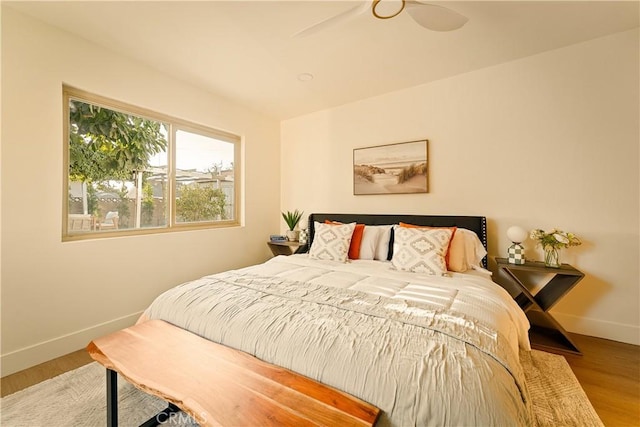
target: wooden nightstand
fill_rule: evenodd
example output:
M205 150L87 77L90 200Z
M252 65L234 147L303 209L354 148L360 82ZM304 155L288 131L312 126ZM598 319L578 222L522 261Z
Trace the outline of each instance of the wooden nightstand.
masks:
M559 268L548 268L542 262L528 261L523 265L509 264L506 258L496 258L498 269L496 281L508 291L526 314L531 324L530 337L532 347L544 350L558 351L576 354L582 354L578 348L568 335L567 331L552 317L548 311L571 289L584 277L583 273L568 264L564 264ZM530 292L534 287L526 273L553 275L550 281L545 284L534 295Z
M303 245L298 242L287 241L277 242L271 241L267 241L267 244L272 252L274 256L283 255L287 255L285 256L291 255L296 252L297 249Z

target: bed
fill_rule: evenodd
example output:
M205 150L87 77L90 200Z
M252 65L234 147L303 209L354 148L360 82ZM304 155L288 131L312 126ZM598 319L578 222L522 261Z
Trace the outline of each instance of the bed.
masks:
M177 286L160 295L143 314L141 320L161 319L213 341L246 352L272 364L286 368L355 396L380 408L382 412L376 426L436 425L533 425L531 408L518 351L529 348L527 319L506 291L492 281L486 267L486 218L474 216L367 215L329 213L309 215L309 243L291 257L278 256L262 264L212 275ZM446 272L433 274L445 260L443 253L453 255L455 235L464 237L474 259L465 271L448 271L450 259L446 258ZM339 233L349 235L348 256L356 239L361 251L358 259L332 259L331 245L340 245L339 256L345 255L344 240ZM411 252L416 249L427 254L416 261Z

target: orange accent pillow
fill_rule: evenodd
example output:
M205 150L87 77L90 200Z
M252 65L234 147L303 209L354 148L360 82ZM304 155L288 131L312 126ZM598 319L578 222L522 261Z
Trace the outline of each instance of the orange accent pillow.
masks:
M365 226L364 224L356 224L352 237L349 249L348 256L349 259L359 259L360 255L360 248ZM325 224L341 225L343 223L337 221L325 220Z
M399 225L400 227L411 228L437 229L439 228L452 230L452 234L447 249L445 256L445 262L448 270L451 270L449 261L450 255L450 250L456 233L457 227L440 227L426 226L422 226L400 222Z

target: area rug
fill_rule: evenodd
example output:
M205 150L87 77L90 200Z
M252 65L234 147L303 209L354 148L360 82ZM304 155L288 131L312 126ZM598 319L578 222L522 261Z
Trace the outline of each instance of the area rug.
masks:
M537 425L541 427L575 426L586 427L605 427L595 411L588 398L565 358L561 356L536 350L530 352L521 352L520 359L523 367Z
M102 427L106 425L106 369L96 361L0 399L0 427ZM123 427L138 426L146 421L167 407L167 403L160 399L142 392L118 376L118 424ZM194 421L183 413L173 414L172 419L162 419L167 426L198 426Z
M105 381L105 369L95 362L0 399L0 425L4 427L33 427L104 426L106 422ZM564 357L534 350L530 352L522 352L521 357L538 427L576 426L585 427L603 425ZM122 379L118 383L119 395L119 425L126 427L139 425L166 407L166 402L139 391ZM193 420L182 413L177 413L163 424L171 426L198 426Z

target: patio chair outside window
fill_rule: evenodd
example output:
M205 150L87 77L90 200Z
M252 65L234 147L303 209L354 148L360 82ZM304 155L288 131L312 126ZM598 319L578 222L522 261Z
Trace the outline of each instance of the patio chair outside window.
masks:
M71 232L90 231L94 229L94 217L89 214L68 214L68 231Z
M118 222L119 216L117 211L109 211L106 215L104 221L97 224L97 230L103 230L118 229Z

